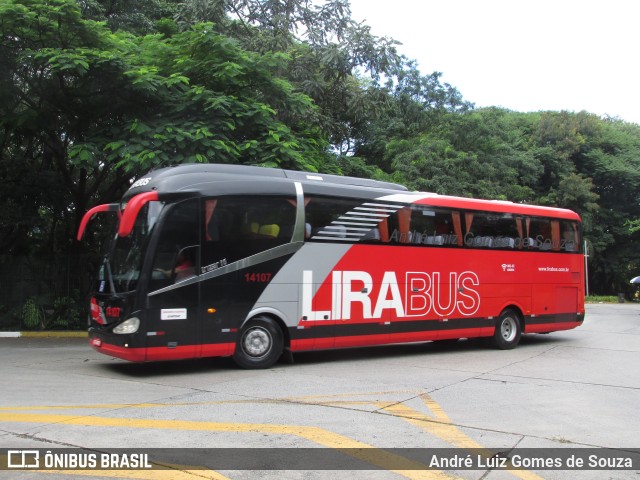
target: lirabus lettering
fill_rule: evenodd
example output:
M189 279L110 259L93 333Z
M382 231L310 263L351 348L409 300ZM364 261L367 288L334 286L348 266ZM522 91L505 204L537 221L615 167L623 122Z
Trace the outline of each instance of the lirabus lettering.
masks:
M306 269L303 273L302 298L302 315L304 320L309 321L338 320L379 319L390 315L396 318L425 317L430 314L444 318L454 316L472 316L479 310L481 300L478 290L480 282L477 274L469 271L461 272L408 272L401 274L402 284L398 282L398 273L386 270L380 277L374 277L367 271L333 271L325 281L325 288L330 288L330 294L314 301L313 272Z

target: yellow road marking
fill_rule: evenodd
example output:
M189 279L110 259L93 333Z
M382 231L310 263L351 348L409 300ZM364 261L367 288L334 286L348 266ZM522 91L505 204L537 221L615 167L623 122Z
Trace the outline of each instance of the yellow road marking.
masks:
M490 458L493 453L466 435L456 426L452 422L441 406L432 399L426 394L419 395L423 402L433 413L433 418L412 408L404 404L396 404L391 406L383 407L383 410L393 413L393 415L421 428L426 431L461 449L474 450L486 458ZM531 472L523 470L510 469L506 470L515 476L527 480L542 480L542 478Z
M292 401L302 401L310 399L327 399L343 397L351 398L356 397L376 396L383 395L388 395L407 394L416 395L421 393L421 391L411 390L393 390L391 391L369 392L348 393L325 395L313 395L297 397L285 397L284 399Z
M84 338L88 339L88 331L24 331L20 333L22 337L39 338Z
M435 470L425 470L425 465L347 437L318 427L281 425L225 423L221 422L201 422L181 420L158 420L85 416L81 417L69 415L49 414L14 414L0 413L0 421L8 422L29 423L58 424L98 427L116 427L148 429L231 432L235 433L246 432L292 435L307 439L325 447L335 449L360 460L383 469L393 472L410 479L421 479L436 480L457 478ZM390 464L395 467L389 469Z
M0 411L23 411L56 410L99 409L144 408L154 408L207 405L238 404L285 404L294 402L299 403L329 405L374 405L380 407L381 402L368 400L355 401L351 400L331 400L334 398L344 397L348 398L387 395L408 394L414 396L421 393L417 391L402 390L397 391L368 392L356 393L349 393L330 395L321 395L297 397L288 397L271 399L227 400L199 402L165 403L131 403L109 404L68 405L58 406L24 406L0 407ZM389 403L396 403L397 401L389 399Z
M25 414L21 416L11 415L9 421L53 423L57 422L89 426L103 426L137 428L160 428L186 430L211 430L223 432L258 432L299 436L329 448L337 449L366 462L388 470L385 465L399 465L402 469L393 471L409 478L453 478L439 471L424 471L423 465L352 439L317 427L209 422L143 420L96 417L78 417L61 415ZM434 416L429 416L402 403L367 400L334 400L338 398L377 396L402 393L417 394L416 390L395 391L349 393L330 395L321 395L272 399L232 400L205 402L118 404L105 404L60 406L0 407L0 411L21 411L71 409L91 409L150 408L224 404L289 403L294 402L332 406L355 405L372 405L418 427L458 448L476 451L487 457L493 455L490 451L463 433L451 420L439 404L426 394L418 395ZM524 480L542 480L536 474L522 470L505 470ZM0 414L0 421L8 415ZM363 453L354 449L367 449ZM419 472L410 469L417 468Z
M63 410L94 409L110 409L135 408L156 408L211 405L253 404L292 404L295 400L284 399L253 399L249 400L227 400L221 401L199 402L170 403L108 404L79 405L59 406L32 406L0 407L0 411L7 411L11 412L20 411ZM299 403L318 405L377 405L377 402L367 401L337 401L315 402L298 400L294 402ZM388 403L396 403L394 400Z

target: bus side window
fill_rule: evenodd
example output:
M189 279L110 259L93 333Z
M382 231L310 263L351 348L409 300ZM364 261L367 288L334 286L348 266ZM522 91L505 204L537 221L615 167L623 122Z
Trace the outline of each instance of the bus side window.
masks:
M295 203L293 199L281 196L253 196L246 195L204 199L203 259L202 264L205 269L214 269L286 243L290 243L295 223Z
M410 208L398 210L398 225L401 233L398 237L399 243L414 245L441 246L453 247L462 245L462 239L460 217L460 213L452 210L415 205L411 205Z
M466 228L465 232L465 246L475 248L513 249L522 244L522 219L514 217L513 214L488 212L466 212L464 216Z
M536 248L542 251L551 251L552 247L552 233L550 220L548 218L532 217L530 218L529 236L533 239L528 248Z
M561 238L560 249L561 251L570 252L580 252L582 248L579 227L577 222L567 221L560 221Z
M366 206L368 200L362 199L317 196L312 195L305 198L305 215L309 233L305 233L305 238L313 240L334 240L344 242L356 242L377 243L387 235L386 218L386 210L381 207L378 212L376 206Z

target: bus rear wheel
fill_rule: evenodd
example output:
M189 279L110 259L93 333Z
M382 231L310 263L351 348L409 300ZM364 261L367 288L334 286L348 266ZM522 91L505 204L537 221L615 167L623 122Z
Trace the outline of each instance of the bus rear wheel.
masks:
M283 349L283 336L280 328L274 320L265 316L259 316L250 320L243 326L240 337L237 343L233 359L240 367L248 369L254 369L267 368L271 366L278 360L282 353Z
M499 349L506 350L515 348L518 344L520 340L522 332L522 325L518 313L513 309L505 309L501 314L496 324L494 335L492 341L494 347Z

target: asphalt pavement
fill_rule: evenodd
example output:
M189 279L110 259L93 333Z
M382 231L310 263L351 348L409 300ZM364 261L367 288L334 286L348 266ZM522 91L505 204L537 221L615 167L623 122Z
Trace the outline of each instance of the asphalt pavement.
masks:
M638 462L640 419L640 304L588 305L585 324L575 330L544 335L527 335L515 350L499 351L473 340L443 345L432 343L296 354L293 363L281 362L268 370L243 371L226 358L140 364L132 364L93 352L85 338L34 337L0 338L0 445L8 462L8 451L34 450L41 454L62 452L60 468L0 470L0 478L166 478L177 479L376 478L551 479L640 479L636 463L619 469L607 463L610 456ZM136 468L88 470L68 468L69 454L101 455L113 451L126 456L148 454L154 469ZM490 459L496 451L511 455L523 451L526 466L503 468ZM590 455L596 455L595 466L571 468L565 464L568 451L589 462ZM455 463L469 457L476 462L472 470ZM548 467L539 463L550 459L563 465ZM429 452L436 452L435 464L429 467ZM133 461L121 456L115 462Z

